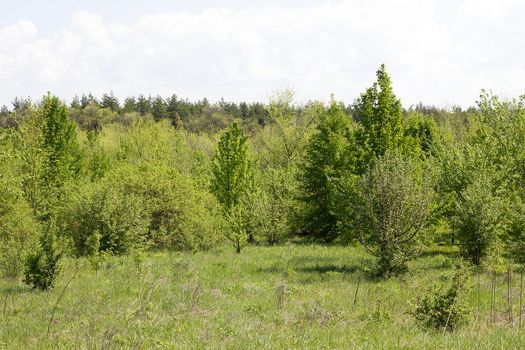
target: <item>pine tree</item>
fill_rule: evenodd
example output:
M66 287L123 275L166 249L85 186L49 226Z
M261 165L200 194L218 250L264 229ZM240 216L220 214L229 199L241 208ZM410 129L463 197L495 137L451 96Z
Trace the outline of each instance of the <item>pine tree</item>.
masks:
M117 98L112 91L109 95L105 93L102 97L101 103L101 107L104 108L108 109L114 112L119 112L120 110L120 106L119 102Z
M152 106L151 105L151 97L147 98L143 95L141 94L137 99L135 106L136 110L141 116L145 116L146 114L151 113Z
M156 96L153 100L152 104L152 108L151 112L155 121L158 121L166 118L168 115L166 103L162 97L160 96Z

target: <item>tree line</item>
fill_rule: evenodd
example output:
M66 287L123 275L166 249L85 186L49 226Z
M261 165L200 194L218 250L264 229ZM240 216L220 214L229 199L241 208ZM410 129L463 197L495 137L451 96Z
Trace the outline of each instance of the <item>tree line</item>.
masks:
M370 273L384 277L407 271L407 262L432 244L458 245L461 256L474 265L495 264L506 258L523 263L525 217L523 213L525 162L525 97L504 101L484 90L476 106L467 110L456 108L448 110L418 105L405 110L394 92L384 64L376 71L376 81L349 106L332 98L328 104L313 102L295 105L292 90L277 91L266 104L191 102L177 98L127 98L122 105L111 93L98 100L89 95L76 98L68 107L59 98L48 93L38 104L26 99L15 99L12 111L2 107L0 118L0 273L8 277L24 276L26 282L40 289L51 288L63 256L87 257L96 268L106 255L136 253L150 248L186 250L210 249L227 239L240 254L245 245L271 245L294 239L362 246L376 259Z

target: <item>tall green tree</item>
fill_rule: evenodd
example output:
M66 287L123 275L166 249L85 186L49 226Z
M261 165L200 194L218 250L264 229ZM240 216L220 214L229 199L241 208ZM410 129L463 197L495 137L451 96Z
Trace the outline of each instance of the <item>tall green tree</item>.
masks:
M243 201L251 188L253 176L253 163L249 157L247 143L247 138L238 124L235 122L224 132L219 141L218 147L212 161L212 177L211 190L223 207L225 215L229 222L231 232L228 232L228 237L234 242L237 252L240 253L241 247L247 240L247 234L245 224L244 205Z
M329 107L321 112L320 118L316 132L310 139L306 149L305 159L300 176L302 191L301 198L305 203L304 225L307 232L315 237L328 241L335 239L337 235L337 219L333 212L334 190L333 181L345 173L354 170L355 161L354 142L350 122L341 105L333 100Z
M221 137L219 141L218 147L212 161L212 183L211 190L227 212L229 211L240 202L241 199L248 190L252 174L252 163L248 157L247 138L238 124L235 121Z
M42 139L42 146L45 155L43 176L44 186L50 189L61 187L67 179L71 178L78 174L80 170L80 152L77 137L75 124L69 117L68 111L66 105L59 100L58 97L48 94L43 99L42 104L39 110L43 122Z
M405 136L406 121L403 112L401 102L394 94L390 77L387 72L384 64L382 64L376 73L377 78L372 87L368 88L357 100L354 105L354 109L357 116L361 123L362 127L357 134L358 143L364 149L366 156L362 158L363 160L359 170L361 173L365 171L370 161L377 157L383 156L387 150L393 150L398 149L402 151L408 151L417 144L413 139Z

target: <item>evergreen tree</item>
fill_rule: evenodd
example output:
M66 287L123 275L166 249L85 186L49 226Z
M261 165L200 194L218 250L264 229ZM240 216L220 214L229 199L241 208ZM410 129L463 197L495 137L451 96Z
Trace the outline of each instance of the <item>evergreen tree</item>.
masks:
M349 120L341 106L333 100L330 107L322 113L317 129L317 133L312 136L306 149L306 157L301 176L301 183L303 195L301 199L306 203L305 223L306 232L329 242L337 237L337 220L332 210L334 195L334 189L332 181L348 171L352 171L355 163L354 143Z
M135 112L137 111L136 100L134 97L127 97L124 102L124 104L122 110L123 112L130 113Z
M168 116L167 108L166 104L164 100L161 96L157 96L153 99L151 112L155 121L158 121L164 119Z
M152 108L151 103L151 98L147 98L143 95L141 94L138 98L136 102L136 111L142 116L151 113Z
M77 95L76 94L70 104L70 108L73 109L80 109L82 108L79 96Z
M119 112L120 110L120 106L119 102L117 98L112 91L109 95L105 93L102 97L101 103L101 107L104 108L108 109L114 112Z

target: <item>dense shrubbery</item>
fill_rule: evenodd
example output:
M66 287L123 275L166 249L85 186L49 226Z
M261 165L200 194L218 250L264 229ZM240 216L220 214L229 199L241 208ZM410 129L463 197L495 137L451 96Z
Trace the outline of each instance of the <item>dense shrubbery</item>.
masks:
M17 161L12 153L0 151L0 276L5 276L14 277L19 275L23 269L23 265L28 254L34 250L38 241L39 225L35 219L28 203L24 198L21 186L22 177L16 174L17 165ZM3 140L0 140L2 146L7 147Z

